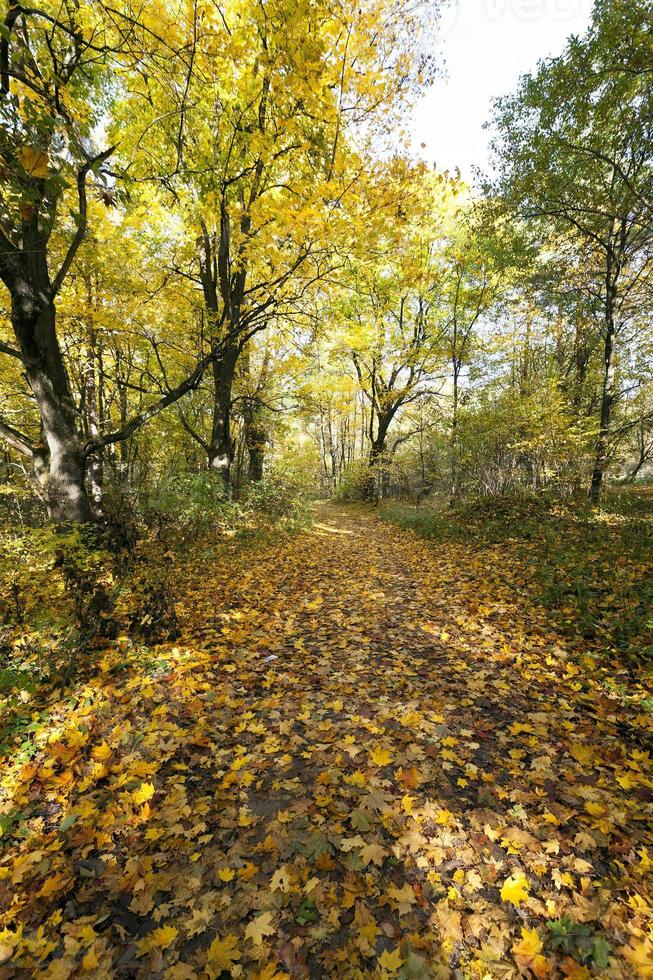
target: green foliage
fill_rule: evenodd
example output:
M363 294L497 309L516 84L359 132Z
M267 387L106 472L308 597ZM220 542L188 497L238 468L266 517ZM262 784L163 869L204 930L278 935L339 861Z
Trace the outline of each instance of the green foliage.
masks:
M549 944L555 950L570 956L583 965L592 965L598 969L604 970L607 966L611 948L604 938L596 933L592 926L586 923L576 922L565 915L558 919L546 923L550 933Z
M320 915L314 901L310 898L306 898L301 901L296 914L296 920L301 925L307 925L319 921Z
M155 492L146 497L143 507L143 516L147 523L153 522L161 538L175 542L187 543L201 536L231 528L241 520L242 514L239 505L228 499L223 482L217 474L203 472L181 474L162 480L157 486Z
M79 526L62 532L51 528L21 529L5 529L0 537L0 615L8 628L3 642L6 649L5 670L2 687L24 690L24 679L36 676L42 678L68 670L78 650L96 637L110 635L113 630L110 594L114 587L115 556L104 547L95 530Z
M291 523L300 523L306 518L306 511L304 503L304 482L299 474L291 472L284 472L279 469L273 469L259 481L251 485L248 490L247 503L255 512L275 522Z
M593 444L594 429L592 421L575 419L570 400L556 378L540 379L529 392L515 386L488 386L461 410L459 424L460 468L463 482L472 492L498 494L519 486L568 488L579 478L587 464L588 454Z
M343 503L362 502L366 496L366 490L369 485L370 475L370 466L366 460L360 460L352 463L344 470L340 481L333 494L333 501Z

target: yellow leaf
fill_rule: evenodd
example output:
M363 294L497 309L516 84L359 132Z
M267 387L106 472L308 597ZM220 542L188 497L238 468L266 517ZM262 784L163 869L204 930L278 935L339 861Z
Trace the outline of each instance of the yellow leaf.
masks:
M271 963L265 966L262 970L253 975L252 980L286 980L289 976L286 972L280 971L275 964Z
M644 941L634 946L633 945L619 947L619 952L632 964L636 971L636 975L647 980L653 977L653 944L647 938Z
M38 178L46 178L49 176L48 155L45 151L29 146L20 147L19 154L19 158L22 165L27 172L32 176Z
M508 877L505 881L500 891L501 899L518 907L520 903L528 898L528 881L522 871Z
M68 884L68 880L64 874L56 874L47 878L38 893L38 895L47 898L59 892Z
M372 844L365 845L360 852L363 864L363 867L366 867L371 863L381 867L385 858L387 853L384 848L377 844L371 843Z
M397 774L399 781L408 788L415 789L419 785L420 779L420 774L416 767L413 767L409 769L404 769L403 767L399 769Z
M543 943L542 939L535 929L522 928L521 933L522 937L521 941L513 946L512 950L516 963L522 972L528 969L538 978L546 977L548 973L548 964L546 958L542 955Z
M245 930L245 939L251 939L254 945L261 945L265 936L273 935L276 931L272 923L273 912L269 911L260 915L251 921L247 926Z
M387 890L387 895L396 905L400 914L404 914L417 900L414 892L410 884L406 882L401 889L392 884Z
M222 882L228 882L232 880L235 876L236 872L232 869L228 868L218 869L218 876Z
M379 958L379 965L387 972L391 974L396 974L400 969L404 962L402 958L398 947L396 947L391 954L387 950L383 952Z
M212 942L207 954L206 970L212 980L215 980L223 970L230 970L241 958L241 953L237 947L238 940L236 936L232 934L228 934L222 941L218 937Z
M569 980L592 980L592 976L588 968L580 964L571 957L565 957L559 965L565 977Z
M96 746L92 751L92 755L95 760L102 762L107 760L112 755L112 751L107 742L103 741L100 745Z
M163 926L154 930L138 943L138 948L141 955L156 949L166 949L174 942L178 934L178 930L171 926Z
M592 815L599 817L605 815L606 811L604 806L598 802L590 801L585 804L586 811Z
M148 801L153 797L155 791L153 783L141 783L140 787L132 792L132 799L135 804L138 805L142 804Z
M593 750L588 746L581 743L571 744L569 748L569 754L577 761L587 766L591 761L593 757Z
M82 960L82 965L83 969L89 971L95 969L99 964L99 960L97 956L93 950L89 950L85 955Z
M349 776L345 777L345 781L350 784L355 786L362 787L367 784L367 777L361 770L357 770Z
M248 881L257 873L258 869L256 865L251 862L247 862L242 868L238 870L238 876L241 880Z
M272 876L270 887L273 892L279 890L283 893L287 893L291 888L291 880L290 875L285 865L279 868Z
M392 756L390 752L385 748L381 747L378 747L370 752L370 757L374 764L381 767L387 765L391 762Z

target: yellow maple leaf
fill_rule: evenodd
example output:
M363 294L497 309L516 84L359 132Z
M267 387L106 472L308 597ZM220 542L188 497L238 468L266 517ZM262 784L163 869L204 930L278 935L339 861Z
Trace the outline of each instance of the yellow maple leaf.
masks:
M357 770L349 776L345 777L345 781L348 783L362 788L367 784L367 777L361 770Z
M261 945L265 936L273 935L276 931L272 923L273 912L269 911L260 915L247 924L245 931L245 939L251 939L254 945Z
M238 940L236 936L232 934L228 934L223 940L217 938L212 942L207 954L206 971L212 980L218 977L223 970L231 970L234 964L240 960L242 955L237 946Z
M68 884L69 880L64 874L59 873L59 874L52 875L46 879L37 895L47 898L59 892Z
M569 980L592 980L592 976L588 968L580 964L571 957L565 957L560 964L560 968L565 977Z
M388 974L397 974L404 962L400 953L399 947L396 947L391 953L386 950L383 952L379 958L379 964Z
M519 872L506 878L500 892L501 899L518 907L520 903L528 898L528 881L523 872Z
M252 980L286 980L290 976L285 972L280 970L274 963L271 963L266 965L263 969L252 976Z
M419 785L420 779L420 774L416 767L406 769L402 767L398 770L397 777L402 784L408 788L415 789Z
M585 808L587 812L594 816L600 817L606 814L606 810L604 806L600 803L595 801L589 801L585 804Z
M178 934L178 930L171 926L163 926L155 929L145 937L138 944L138 948L141 955L156 949L166 949L174 942Z
M593 751L590 746L580 743L577 743L570 745L568 750L570 755L577 761L587 766L591 761L593 757Z
M270 887L271 891L275 891L279 890L284 893L287 893L291 888L291 878L285 864L276 870L272 877Z
M546 977L549 971L546 957L542 955L543 941L536 929L522 928L521 933L522 937L520 942L513 945L512 950L516 963L522 972L528 969L538 978Z
M648 979L653 977L653 944L647 938L639 944L619 947L619 952L630 962L637 972L637 976Z
M392 759L392 754L385 748L380 746L370 751L370 757L374 764L381 767L388 765Z
M405 882L401 889L392 884L387 890L386 894L395 905L400 915L408 912L410 908L417 900L413 889L409 883Z
M236 872L232 869L228 868L223 868L218 870L218 876L222 882L228 882L232 880L235 876Z
M132 799L135 804L138 805L142 804L150 800L154 796L155 789L153 784L142 782L138 789L137 789L132 792Z
M241 880L248 881L257 873L258 869L256 865L248 861L243 867L238 870L238 876Z
M104 741L99 745L92 749L92 755L95 760L102 762L107 760L112 755L112 751L107 742Z

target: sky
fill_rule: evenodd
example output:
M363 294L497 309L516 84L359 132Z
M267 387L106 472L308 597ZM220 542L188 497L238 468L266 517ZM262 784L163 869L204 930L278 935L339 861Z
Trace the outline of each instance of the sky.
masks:
M583 33L589 23L593 0L450 0L450 5L442 14L439 46L443 54L446 77L439 78L416 107L413 128L416 147L422 157L442 170L459 167L464 178L471 181L473 164L487 170L489 134L481 128L491 114L491 98L514 90L520 74L534 69L539 59L560 53L569 35Z

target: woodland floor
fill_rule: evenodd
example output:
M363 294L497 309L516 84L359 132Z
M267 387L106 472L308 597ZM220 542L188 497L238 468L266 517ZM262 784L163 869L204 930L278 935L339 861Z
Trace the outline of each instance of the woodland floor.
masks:
M649 718L635 700L620 699L597 662L556 632L544 607L531 601L519 559L499 545L430 544L361 510L325 506L307 532L261 543L230 544L176 568L181 637L148 653L108 647L95 675L33 707L37 721L21 751L1 759L5 849L0 851L1 977L370 977L652 977L650 881L652 772L644 738Z

